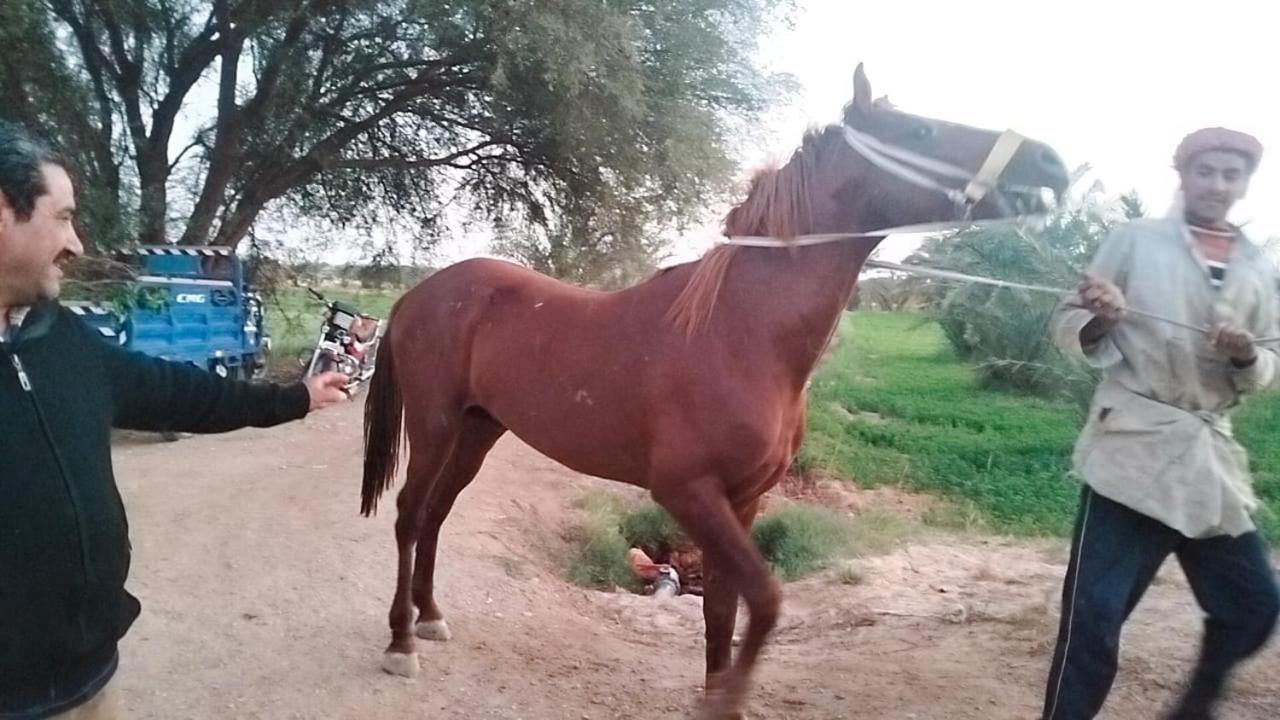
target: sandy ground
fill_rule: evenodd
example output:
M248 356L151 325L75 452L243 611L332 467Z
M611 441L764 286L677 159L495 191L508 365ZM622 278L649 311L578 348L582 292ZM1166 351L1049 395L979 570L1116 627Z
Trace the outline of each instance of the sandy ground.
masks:
M565 470L508 436L500 443L444 528L439 566L439 597L455 636L451 643L420 643L423 672L414 680L387 676L379 668L394 577L393 512L369 520L358 517L360 405L353 404L283 428L163 443L147 436L123 436L116 446L117 471L130 513L135 554L131 586L145 610L124 644L121 679L127 707L136 718L505 718L531 720L687 717L702 682L702 626L698 597L663 600L579 589L560 579L565 535L577 518L570 502L586 489L606 484ZM750 708L753 719L1031 719L1037 716L1065 559L1065 544L920 535L885 556L856 560L855 573L834 571L787 586L783 621L761 664ZM1170 701L1196 652L1200 617L1179 570L1170 563L1138 610L1125 635L1122 671L1103 718L1152 718ZM1274 644L1243 671L1222 717L1228 720L1270 720L1280 716L1280 652Z

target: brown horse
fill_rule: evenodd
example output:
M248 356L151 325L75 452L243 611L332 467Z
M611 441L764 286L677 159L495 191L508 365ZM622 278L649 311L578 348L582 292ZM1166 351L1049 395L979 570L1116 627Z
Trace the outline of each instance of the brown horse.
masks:
M512 264L485 258L460 262L431 276L400 299L391 315L367 402L362 512L370 514L395 477L403 431L409 445L407 476L397 502L398 581L389 617L392 637L382 665L389 672L411 676L418 669L414 636L444 641L450 634L435 598L433 579L440 526L498 438L509 430L535 449L579 472L646 488L705 552L706 718L740 718L750 673L779 613L781 589L748 535L762 495L780 481L794 459L804 431L806 382L837 324L864 261L882 237L861 237L843 241L776 249L723 245L696 262L663 270L640 284L613 293L577 288ZM1001 162L1000 183L984 196L963 198L951 169L975 177L998 145L996 133L909 115L873 100L860 65L842 123L811 131L785 166L758 173L746 200L727 215L724 233L789 239L812 234L859 233L917 222L1006 216L1043 187L1062 192L1068 178L1059 157L1044 144L1025 140ZM896 156L923 157L928 182L886 170L885 155L858 147L857 136ZM749 608L749 626L735 664L731 647L739 596Z

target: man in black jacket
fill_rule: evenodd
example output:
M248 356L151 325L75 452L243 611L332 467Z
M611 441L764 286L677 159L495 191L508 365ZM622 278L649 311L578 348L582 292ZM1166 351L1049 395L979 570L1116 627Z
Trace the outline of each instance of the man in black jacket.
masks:
M119 717L109 686L117 665L117 644L140 612L139 602L124 589L130 555L125 512L111 471L110 434L111 427L156 431L221 432L249 426L266 427L293 420L343 399L346 377L335 372L289 386L224 380L196 368L127 352L101 341L84 323L57 304L63 266L83 252L74 227L75 198L65 161L15 126L0 122L0 720L71 716L106 720Z

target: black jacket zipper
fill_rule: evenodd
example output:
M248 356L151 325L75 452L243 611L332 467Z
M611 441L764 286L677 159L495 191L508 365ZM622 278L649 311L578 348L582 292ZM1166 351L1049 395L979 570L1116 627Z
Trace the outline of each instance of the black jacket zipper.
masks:
M80 564L86 584L90 577L88 565L88 550L82 521L83 515L77 498L70 483L70 475L59 451L30 379L17 353L10 350L11 362L16 371L20 386L30 398L37 418L60 473L64 491L73 510Z

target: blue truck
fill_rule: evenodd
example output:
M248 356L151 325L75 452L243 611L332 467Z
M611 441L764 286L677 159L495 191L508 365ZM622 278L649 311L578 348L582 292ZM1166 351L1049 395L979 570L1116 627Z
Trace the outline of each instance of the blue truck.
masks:
M248 379L262 374L271 342L265 331L262 299L247 284L242 260L229 247L143 246L118 253L116 259L131 266L135 277L128 284L133 301L123 313L107 306L85 302L64 302L108 342L153 356L191 364L224 377Z

